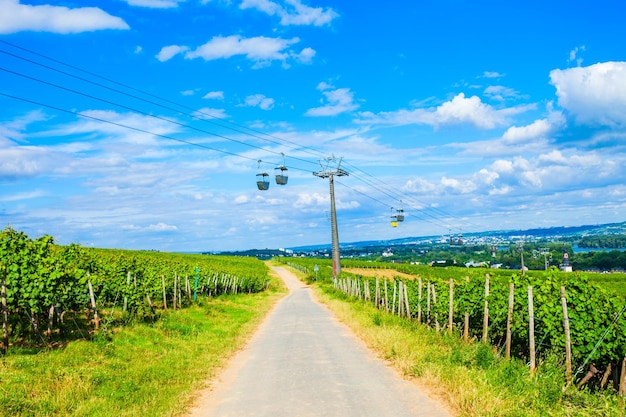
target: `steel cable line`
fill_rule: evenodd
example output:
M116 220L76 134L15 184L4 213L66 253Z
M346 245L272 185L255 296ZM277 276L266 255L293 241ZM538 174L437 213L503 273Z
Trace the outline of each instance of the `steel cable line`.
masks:
M294 150L304 150L308 153L317 157L323 157L323 154L309 147L303 146L294 142L271 135L227 120L173 101L130 86L100 75L63 62L31 50L30 50L0 39L1 42L68 67L106 81L157 99L177 106L212 119L221 121L240 128L248 130L257 134L246 132L209 120L201 118L188 113L183 113L185 115L200 120L246 135L275 144L280 145L290 144L290 148ZM181 111L111 87L87 79L32 60L0 49L0 52L42 67L62 74L123 95L179 113L181 113ZM271 140L265 137L258 136L257 133L277 140Z
M382 205L392 209L394 207L372 196L358 190L345 184L340 181L335 179L335 182L355 192L375 201ZM416 215L414 216L425 222L441 227L441 224L438 224L432 221L422 217Z
M423 215L421 216L414 214L412 215L422 220L435 225L449 229L450 225L444 222L437 217L416 207L414 207L409 204L408 203L408 207L418 211ZM357 175L351 175L360 181L384 194L392 199L401 203L404 203L404 200L399 200L396 198L398 194L395 196L391 194L387 191L380 188L376 185L369 181ZM434 221L428 220L422 216L427 216L433 219ZM386 204L384 204L388 207L393 208L393 206ZM435 221L440 222L435 224Z
M429 213L425 213L425 208L439 213L440 215L448 217L456 217L455 215L446 212L440 209L431 207L426 207L425 205L421 204L424 208L412 207L409 201L409 207L422 211L428 216L434 218L438 218ZM365 175L380 183L387 189L391 189L388 184L377 178L373 176L361 169L349 163L345 163L348 165L361 172ZM398 199L397 201L402 204L404 204L408 201L407 198L415 200L414 198L406 196L396 192L391 191ZM360 180L364 182L371 186L380 190L380 188L364 179ZM412 204L419 205L414 203Z
M392 191L384 191L378 186L367 180L356 175L352 171L352 176L363 182L373 188L374 188L399 202L401 206L402 204L412 209L419 211L424 215L441 222L440 218L426 211L426 209L438 212L441 216L455 219L457 216L437 208L427 207L420 203L412 203L411 200L416 201L412 198ZM346 161L346 166L351 166L365 175L382 184L385 190L392 189L388 184ZM474 227L481 228L482 226L466 221L462 222L468 225L473 225ZM450 225L442 222L446 228L451 229ZM422 208L416 207L420 204ZM421 220L425 220L423 216ZM460 228L454 228L456 229L461 230Z
M232 152L185 140L167 135L151 132L147 130L93 116L70 110L65 109L52 105L0 92L0 95L9 98L52 109L61 112L105 123L127 129L174 141L229 155L257 162L257 158L250 157ZM290 167L288 168L303 171L309 173L311 171L296 167Z
M237 143L270 153L283 156L284 153L279 152L227 137L223 135L195 127L160 116L154 115L144 111L108 100L101 98L50 82L34 77L16 72L0 66L0 70L28 79L82 96L108 104L125 109L129 111L160 120L209 135ZM316 164L311 161L296 157L290 156L289 158L308 163Z
M189 110L201 115L233 125L278 140L272 140L190 114L176 109L120 90L67 72L33 60L2 50L0 52L13 57L47 69L117 93L132 98L199 120L204 121L249 136L278 145L286 146L290 144L291 149L303 151L318 157L323 154L311 148L226 120L150 93L83 69L1 39L2 43L92 76L125 88ZM96 100L164 121L247 146L285 157L284 153L274 151L231 138L159 116L155 116L140 110L104 99L53 83L3 68L4 71ZM404 205L407 201L407 197L396 193L385 191L371 182L352 174L359 180ZM197 144L127 126L121 126L166 138L176 140L196 146L203 146ZM382 184L385 188L389 188L387 184L348 162L350 166ZM409 207L440 222L439 218L421 209L409 204ZM205 148L252 160L256 159L233 153L205 146ZM370 198L388 207L393 207L373 197L352 188L348 187L354 191ZM43 104L44 106L84 117L88 116ZM457 217L438 209L428 208L449 217ZM314 164L315 162L292 156L286 157ZM117 124L103 119L95 119L108 123ZM436 224L422 217L421 219L430 223ZM447 229L451 227L447 224L443 223ZM307 172L311 171L295 168ZM34 103L34 101L24 100Z

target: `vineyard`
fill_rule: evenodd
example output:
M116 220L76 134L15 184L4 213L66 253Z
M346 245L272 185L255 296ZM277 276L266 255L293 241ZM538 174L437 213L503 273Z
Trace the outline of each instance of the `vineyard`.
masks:
M193 303L199 295L215 296L227 293L250 293L263 291L269 283L267 267L257 259L198 255L188 255L147 251L130 251L86 248L75 244L64 246L55 245L52 237L46 235L35 239L11 228L6 228L0 232L0 269L3 335L2 349L6 353L10 345L23 346L49 346L77 339L89 338L97 328L100 335L114 328L137 320L154 322L163 310L180 308Z
M406 317L442 332L456 334L468 341L473 340L493 346L502 357L520 359L528 364L530 373L534 373L542 358L555 353L562 361L566 383L598 389L612 387L626 394L626 360L626 299L594 283L584 274L561 272L555 269L523 275L518 271L501 271L480 269L436 268L416 265L350 261L343 262L343 270L336 281L332 281L332 269L328 261L319 259L284 259L289 265L322 282L332 282L335 288L351 297L363 300L388 313ZM389 277L389 269L396 273Z

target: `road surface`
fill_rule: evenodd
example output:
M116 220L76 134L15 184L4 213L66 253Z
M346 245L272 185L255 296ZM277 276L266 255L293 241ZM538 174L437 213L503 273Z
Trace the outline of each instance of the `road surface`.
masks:
M191 417L385 417L451 417L444 407L424 394L413 384L401 378L381 361L358 340L346 326L337 321L327 308L313 300L310 289L287 270L279 267L274 268L290 289L290 294L279 302L246 346L233 360L215 384L214 389L206 394L192 411Z

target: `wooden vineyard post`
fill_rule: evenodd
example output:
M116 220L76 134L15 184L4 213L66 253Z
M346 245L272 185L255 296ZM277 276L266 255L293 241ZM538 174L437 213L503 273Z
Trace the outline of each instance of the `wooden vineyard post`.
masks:
M505 351L505 356L507 360L511 358L511 350L512 328L512 318L514 306L514 284L512 281L509 285L509 300L507 316L506 342Z
M405 284L404 290L405 306L406 315L408 319L411 319L410 307L409 302L407 289Z
M8 334L8 315L7 306L6 283L6 267L2 268L1 288L0 292L1 296L2 321L3 337L3 351L5 355L8 350L9 341Z
M404 313L404 286L401 280L398 283L399 287L398 302L398 317L402 317Z
M530 369L531 375L534 375L536 367L535 348L534 316L533 291L532 286L528 286L528 300L529 322L529 343Z
M454 290L454 282L452 278L450 278L449 283L449 307L448 328L448 332L452 334L453 324L453 312Z
M622 361L622 373L620 374L619 383L619 393L622 397L626 395L626 359L625 357Z
M464 322L464 341L467 342L469 341L469 312L466 311L465 313Z
M163 300L164 310L167 310L167 303L166 288L164 275L162 275L162 286Z
M565 287L561 286L560 290L562 307L563 311L563 320L565 336L566 362L566 381L568 385L571 382L572 376L572 360L570 331L568 313L566 297Z
M395 314L396 297L397 293L397 282L394 280L393 296L392 300L392 304L391 311L392 315Z
M99 320L97 308L95 300L95 298L91 281L89 279L89 273L87 273L88 281L88 286L91 304L94 314L94 318L95 328L98 329L99 327Z
M380 284L378 280L378 277L376 277L376 294L374 295L376 298L374 302L375 305L376 303L376 308L380 308Z
M422 320L422 291L423 287L422 278L418 276L418 308L417 319L420 324Z
M430 313L431 311L431 287L430 283L427 283L427 309L426 322L430 327L431 317Z
M389 306L388 291L387 280L385 277L384 283L385 301L385 307L387 312L389 312Z
M466 304L465 308L464 323L464 332L463 330L464 341L467 342L469 341L469 333L470 317L468 309L468 307ZM466 283L469 283L469 276L465 276ZM467 304L467 300L466 303Z
M440 325L438 319L439 319L438 312L436 309L435 312L434 316L435 322L435 328L438 333L440 330ZM432 289L433 305L436 305L437 303L437 298L436 293L435 284L430 284L432 285Z
M177 306L177 283L178 277L176 273L174 276L173 299L173 309L176 310Z
M489 316L488 300L489 294L489 278L490 280L489 274L485 274L485 281L484 304L484 309L483 326L482 343L487 343L488 332Z
M127 311L128 305L128 295L125 295L124 297L123 310L125 312ZM128 294L128 290L130 286L130 282L131 276L130 271L126 273L128 274L127 275L126 291Z

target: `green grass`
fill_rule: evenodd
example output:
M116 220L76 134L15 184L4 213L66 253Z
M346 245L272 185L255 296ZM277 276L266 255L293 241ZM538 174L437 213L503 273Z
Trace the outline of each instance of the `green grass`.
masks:
M247 340L250 334L285 290L274 278L272 287L264 293L225 296L201 301L198 305L182 310L165 312L161 320L152 325L139 324L118 329L111 335L99 335L88 341L71 342L65 348L34 353L9 350L9 355L0 359L0 416L24 417L29 416L135 416L150 417L183 415L194 400L194 393L206 386L207 382Z
M527 365L518 360L507 361L491 347L480 343L464 343L459 335L440 333L423 325L381 312L368 303L349 300L345 295L336 293L330 286L314 285L318 297L372 349L409 379L414 381L449 407L455 415L466 417L504 416L517 417L572 417L625 416L623 399L611 391L596 393L565 386L565 378L561 355L548 355L540 362L536 375L531 377Z

